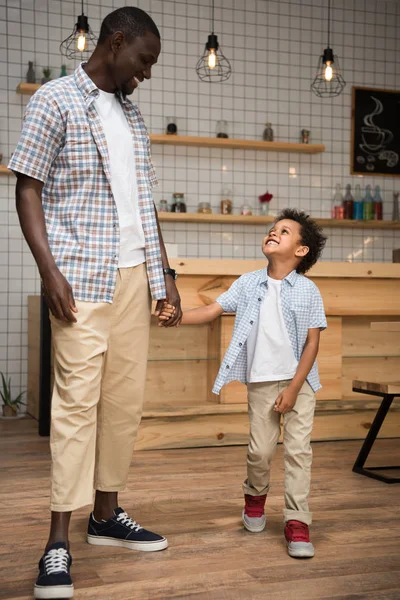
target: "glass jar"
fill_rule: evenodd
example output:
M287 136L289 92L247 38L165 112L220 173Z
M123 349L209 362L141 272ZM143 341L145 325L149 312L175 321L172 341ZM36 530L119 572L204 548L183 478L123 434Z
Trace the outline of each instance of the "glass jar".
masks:
M176 135L178 130L177 127L176 121L177 123L177 121L175 117L166 117L166 129L165 133L168 135Z
M212 209L210 203L208 202L200 202L198 206L198 208L197 212L201 214L210 214L212 213Z
M228 132L228 124L226 120L220 120L217 122L216 129L216 137L219 138L227 138L229 137Z
M250 205L246 203L244 203L241 208L240 214L245 216L249 216L252 215L252 211Z
M230 200L231 194L231 190L226 188L222 190L222 192L220 204L220 212L221 214L225 214L227 215L232 214L233 208L231 198Z
M159 212L168 212L168 204L167 200L163 199L161 199L159 203L158 213Z
M173 200L171 208L171 212L179 213L183 213L187 212L186 210L186 206L183 193L174 193L173 196Z
M274 133L270 122L266 122L268 123L265 123L265 128L263 134L263 140L272 142L274 139Z

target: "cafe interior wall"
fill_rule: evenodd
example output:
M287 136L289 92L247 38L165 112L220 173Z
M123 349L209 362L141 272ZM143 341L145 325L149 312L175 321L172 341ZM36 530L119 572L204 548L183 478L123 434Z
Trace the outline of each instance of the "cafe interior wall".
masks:
M326 152L315 155L306 155L240 150L153 146L153 159L160 182L153 195L157 205L164 198L171 204L173 192L184 193L188 212L197 212L198 202L210 202L213 212L218 212L222 189L229 189L236 214L246 202L257 215L258 196L268 191L274 195L270 205L270 215L285 207L297 207L316 217L329 217L335 185L380 185L383 198L383 219L391 220L393 191L400 191L400 178L372 176L362 177L350 175L351 94L352 85L392 89L400 88L400 67L397 58L400 54L400 2L379 0L333 0L331 44L339 58L347 85L340 96L330 99L319 99L310 90L318 59L327 42L327 0L215 0L215 29L224 54L231 61L232 75L227 82L210 84L199 80L194 69L211 29L211 0L136 0L135 4L150 13L161 31L162 53L149 81L143 82L132 98L139 106L151 133L164 133L166 117L176 117L179 135L215 136L217 120L227 120L230 137L261 140L265 122L271 121L276 140L299 142L302 127L310 130L310 142L326 144ZM69 35L80 11L80 1L62 0L0 0L0 150L5 165L18 140L24 109L29 98L16 93L17 84L25 80L29 60L33 61L38 82L42 76L42 68L51 67L51 78L59 76L63 62L70 74L78 63L63 60L59 52L60 41ZM26 388L27 368L27 295L39 293L40 285L35 264L21 234L15 209L15 177L1 177L0 182L0 219L3 233L0 237L0 370L11 376L15 393ZM250 225L164 223L163 230L165 239L180 257L199 257L216 259L261 258L259 247L266 227ZM392 261L392 248L399 247L399 234L394 230L326 228L328 240L322 261ZM126 1L90 0L83 3L91 26L97 35L103 17Z

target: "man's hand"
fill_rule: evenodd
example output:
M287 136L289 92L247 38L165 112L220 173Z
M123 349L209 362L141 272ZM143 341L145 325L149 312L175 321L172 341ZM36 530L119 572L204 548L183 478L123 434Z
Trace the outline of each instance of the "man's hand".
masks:
M77 313L78 312L76 307L71 286L66 279L58 269L55 268L42 276L42 290L49 308L55 318L65 322L76 322L76 319L73 313Z
M163 308L165 302L175 308L174 314L170 316L167 320L164 320L162 324L164 327L168 327L179 326L181 322L182 318L181 301L179 293L176 286L175 281L170 275L166 275L165 279L166 285L166 290L167 296L166 300L158 300L155 312L156 316L159 316Z
M284 391L279 394L275 402L274 411L275 411L281 414L286 414L292 410L296 402L298 393L297 391L292 389L289 385Z

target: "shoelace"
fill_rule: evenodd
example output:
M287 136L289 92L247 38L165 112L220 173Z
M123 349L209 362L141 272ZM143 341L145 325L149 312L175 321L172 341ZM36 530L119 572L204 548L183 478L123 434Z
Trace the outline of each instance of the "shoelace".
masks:
M126 512L123 512L117 516L117 520L121 522L122 524L127 526L137 532L143 529L136 521L130 518Z
M66 549L62 548L52 549L45 555L44 560L44 564L46 572L49 575L55 573L64 572L68 573L68 553Z

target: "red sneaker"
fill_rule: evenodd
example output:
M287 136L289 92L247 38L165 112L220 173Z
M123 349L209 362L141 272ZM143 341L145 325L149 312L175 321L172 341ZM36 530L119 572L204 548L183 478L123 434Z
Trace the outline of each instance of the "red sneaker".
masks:
M242 513L242 520L245 528L251 532L260 532L264 530L266 523L266 518L264 512L264 508L267 495L255 496L245 494L245 506Z
M315 551L309 537L309 527L305 523L295 520L290 520L285 525L285 537L287 542L288 552L291 557L300 558L309 558L314 557Z

